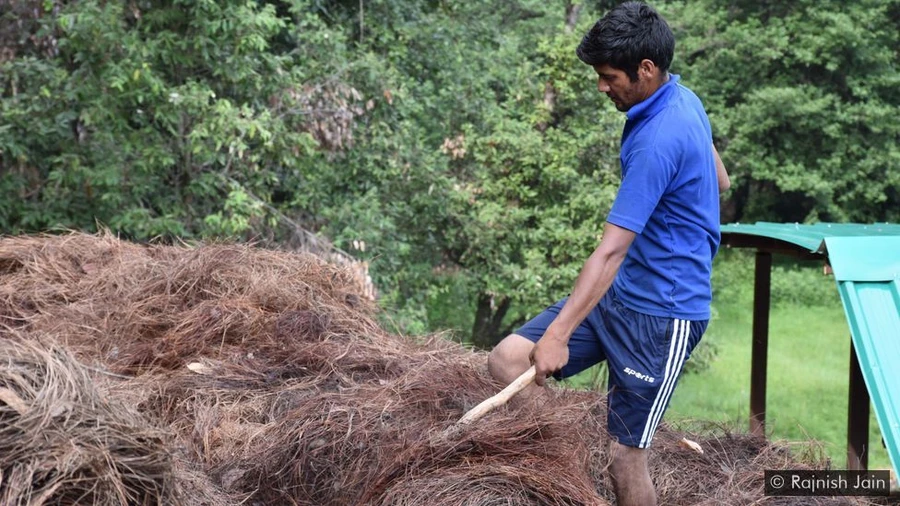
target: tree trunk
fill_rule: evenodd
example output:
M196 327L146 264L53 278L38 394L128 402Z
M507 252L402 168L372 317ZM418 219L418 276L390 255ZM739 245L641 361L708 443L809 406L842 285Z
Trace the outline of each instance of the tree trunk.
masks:
M565 33L572 33L578 21L580 13L582 9L582 4L569 2L566 7L566 14Z
M476 313L471 336L471 342L475 347L483 349L490 349L506 336L508 330L502 327L503 320L510 307L510 300L507 296L500 298L499 304L495 306L496 300L494 296L482 292L478 297Z

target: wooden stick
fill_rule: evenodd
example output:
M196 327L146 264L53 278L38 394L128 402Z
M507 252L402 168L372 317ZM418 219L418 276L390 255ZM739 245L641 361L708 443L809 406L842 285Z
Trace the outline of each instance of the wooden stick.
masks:
M530 368L497 394L487 399L467 412L456 424L469 424L479 419L497 407L501 406L507 402L518 393L534 382L536 371L535 366L531 366Z
M536 375L535 365L531 367L500 392L482 402L467 412L455 425L457 426L469 424L481 418L496 408L505 404L514 396L533 383ZM682 438L678 445L701 454L705 453L702 448L698 443L686 438Z
M0 388L0 401L8 405L13 409L21 416L26 414L28 410L27 404L13 391L7 388Z
M704 454L704 451L701 446L697 443L687 438L683 438L679 441L679 445L685 448L693 451L700 454Z

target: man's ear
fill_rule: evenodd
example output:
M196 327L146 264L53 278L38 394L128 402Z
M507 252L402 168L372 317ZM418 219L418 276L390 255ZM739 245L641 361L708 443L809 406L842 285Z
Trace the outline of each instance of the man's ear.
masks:
M643 59L639 64L637 70L639 75L644 79L652 80L659 77L659 69L652 60L647 59Z

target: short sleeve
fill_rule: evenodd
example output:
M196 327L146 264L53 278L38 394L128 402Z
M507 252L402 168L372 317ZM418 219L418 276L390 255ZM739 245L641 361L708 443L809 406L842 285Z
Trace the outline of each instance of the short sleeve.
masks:
M623 179L607 220L610 223L640 234L676 174L676 168L673 163L653 150L649 149L641 149L629 154L623 169Z

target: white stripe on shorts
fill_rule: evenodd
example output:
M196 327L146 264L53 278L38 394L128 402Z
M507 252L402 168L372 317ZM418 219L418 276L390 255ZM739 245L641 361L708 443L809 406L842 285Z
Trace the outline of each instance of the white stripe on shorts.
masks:
M646 448L651 441L667 405L684 362L686 354L691 322L685 320L673 319L673 333L662 384L655 399L648 416L639 446L641 448Z

